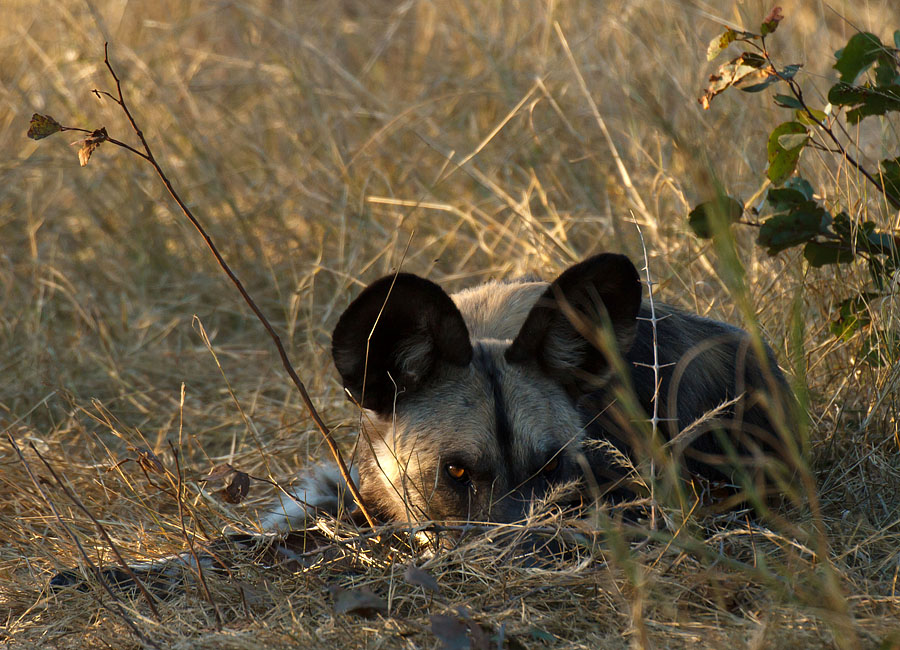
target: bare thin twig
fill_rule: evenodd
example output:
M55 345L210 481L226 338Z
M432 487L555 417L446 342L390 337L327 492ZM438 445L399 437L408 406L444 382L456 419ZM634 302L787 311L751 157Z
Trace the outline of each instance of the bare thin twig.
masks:
M94 524L124 570L134 582L147 601L150 609L157 621L162 620L152 597L127 563L103 526L61 479L52 466L37 449L31 441L29 446L42 462L71 502L83 512Z
M757 47L768 63L775 76L787 83L795 99L800 103L807 118L817 125L834 143L838 150L831 153L838 153L863 175L868 181L872 183L894 208L900 208L900 197L895 196L891 191L849 153L837 137L830 125L819 119L813 112L805 100L800 85L792 78L783 76L772 60L765 43L765 37L762 37L762 47ZM825 146L825 150L831 151Z
M158 650L162 650L161 646L151 639L145 636L127 614L118 597L103 576L101 570L95 565L75 534L64 522L54 503L45 492L11 433L7 433L7 438L15 451L36 488L53 513L57 521L74 542L81 555L97 580L111 598L119 616L141 642ZM61 481L54 471L37 451L32 443L31 447L53 475L60 486L69 494L67 488ZM151 609L159 621L159 616L151 599L147 594ZM132 574L132 579L144 590L137 578ZM128 572L131 573L129 568L123 564Z
M653 291L654 283L651 278L649 259L643 234L639 223L633 219L636 228L640 238L644 262L644 269L648 291L648 299L650 311L650 321L652 332L653 363L652 368L654 378L653 407L651 422L653 445L659 444L659 425L661 421L659 417L660 375L660 365L658 351L657 321ZM656 514L658 507L656 496L656 470L655 463L651 460L650 470L651 478L650 486L651 494L651 530L657 530Z
M305 386L292 365L282 342L274 328L245 288L243 284L224 259L211 237L176 191L154 156L142 130L138 126L124 98L120 80L111 64L108 54L108 42L104 47L105 56L104 62L116 85L117 97L105 92L101 93L112 99L124 112L144 149L143 153L125 144L110 138L109 142L123 147L139 156L151 164L172 198L203 239L219 265L237 289L246 303L266 330L275 346L285 370L298 390L311 417L323 436L338 466L343 479L349 488L354 500L370 526L375 527L376 523L365 506L360 493L340 452L329 428L319 414Z
M173 443L169 439L168 444L173 454L176 467L177 483L176 489L179 519L182 536L188 545L191 556L193 558L199 580L205 596L215 612L217 629L221 631L222 620L218 607L212 596L207 584L201 563L195 550L193 537L187 533L184 521L184 509L182 495L183 481L179 458L179 454Z

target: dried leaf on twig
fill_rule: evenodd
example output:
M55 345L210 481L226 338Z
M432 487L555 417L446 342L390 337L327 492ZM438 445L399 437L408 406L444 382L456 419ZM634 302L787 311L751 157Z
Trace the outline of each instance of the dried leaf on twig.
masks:
M103 142L108 140L108 135L105 127L101 127L90 134L87 138L73 142L72 145L82 145L78 152L79 161L81 166L86 166L88 163L94 150Z
M27 135L30 139L38 140L63 130L63 127L51 116L34 113L31 119Z
M231 504L240 504L249 492L250 484L250 478L247 473L240 471L234 471L226 482L225 488L219 494L224 501Z

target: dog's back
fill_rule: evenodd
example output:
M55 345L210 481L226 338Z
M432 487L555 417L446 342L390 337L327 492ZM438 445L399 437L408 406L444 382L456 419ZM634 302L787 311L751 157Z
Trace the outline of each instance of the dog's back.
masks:
M624 354L628 383L642 411L638 414L626 412L618 402L617 391L625 388L620 378L612 376L605 386L577 399L590 438L609 441L626 455L637 447L647 454L646 426L634 426L633 417L642 414L649 420L655 411L663 438L690 475L726 482L736 482L734 456L787 456L782 439L792 416L792 395L771 349L762 341L763 362L748 333L729 324L685 312L657 301L653 306L645 299L641 303L633 345ZM463 316L473 340L486 339L512 340L518 334L530 311L551 284L533 279L505 282L489 282L451 295ZM591 468L608 479L622 474L609 469L601 454L587 454Z

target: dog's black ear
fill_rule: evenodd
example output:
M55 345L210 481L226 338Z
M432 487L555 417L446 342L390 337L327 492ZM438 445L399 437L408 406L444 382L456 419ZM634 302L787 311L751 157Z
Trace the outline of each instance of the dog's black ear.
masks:
M390 414L396 397L401 399L415 391L428 381L441 363L462 366L468 365L472 357L472 348L468 330L460 312L448 294L435 283L411 274L402 273L395 276L387 276L371 284L348 307L340 318L332 336L332 355L344 386L360 404L380 414Z
M565 270L547 289L531 310L519 332L505 354L510 363L536 362L548 374L567 384L603 377L608 366L606 358L597 347L599 329L607 322L611 325L620 354L628 353L633 343L641 301L642 289L637 271L629 259L621 255L605 253L592 257Z

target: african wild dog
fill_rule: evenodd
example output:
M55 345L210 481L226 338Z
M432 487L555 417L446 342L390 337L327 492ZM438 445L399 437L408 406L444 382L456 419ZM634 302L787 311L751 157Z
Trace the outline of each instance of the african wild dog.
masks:
M646 428L634 426L634 415L618 403L623 384L603 350L600 333L604 324L625 363L627 378L643 411L651 414L655 395L663 433L670 439L712 410L715 415L695 428L680 463L687 473L735 486L739 474L765 487L765 467L773 457L786 456L775 422L787 423L791 394L769 347L760 363L746 331L656 303L659 391L654 391L654 346L649 304L642 302L642 286L634 266L625 256L603 253L571 267L552 282L491 282L451 295L430 281L404 272L375 281L344 311L333 333L333 360L351 399L363 407L359 468L360 491L366 504L384 518L400 521L444 520L521 521L532 501L542 497L551 486L577 479L612 498L627 492L622 470L594 440L605 440L627 455L646 447ZM295 494L305 503L333 508L337 502L334 475L320 472L307 478ZM287 529L305 516L303 505L283 501L263 522L270 529Z
M551 283L531 281L487 283L450 296L429 280L403 273L377 280L349 305L334 330L332 348L335 365L352 400L364 408L357 474L365 504L385 519L405 522L436 520L515 522L524 518L532 501L543 498L553 487L580 479L591 497L619 498L628 491L623 471L595 441L605 441L624 454L640 455L646 445L646 427L634 426L635 412L620 405L622 381L603 345L602 330L613 335L605 340L624 360L626 379L644 412L652 412L654 395L665 436L680 439L686 428L693 429L688 448L676 452L687 474L728 482L740 474L766 488L768 461L785 456L781 435L793 401L770 349L761 364L744 330L657 304L657 366L662 383L654 390L654 344L649 312L635 266L622 255L602 254L570 267ZM336 512L341 502L350 505L335 470L320 465L293 490L295 499L281 498L261 520L263 530L277 532L297 527L315 507ZM185 565L217 566L213 548L201 554L186 553L131 568L153 584L182 575ZM272 536L230 535L212 546L251 545ZM104 567L105 580L124 587L133 579L119 567ZM50 583L57 587L80 583L80 571L60 572ZM691 424L712 410L716 416L695 427Z

